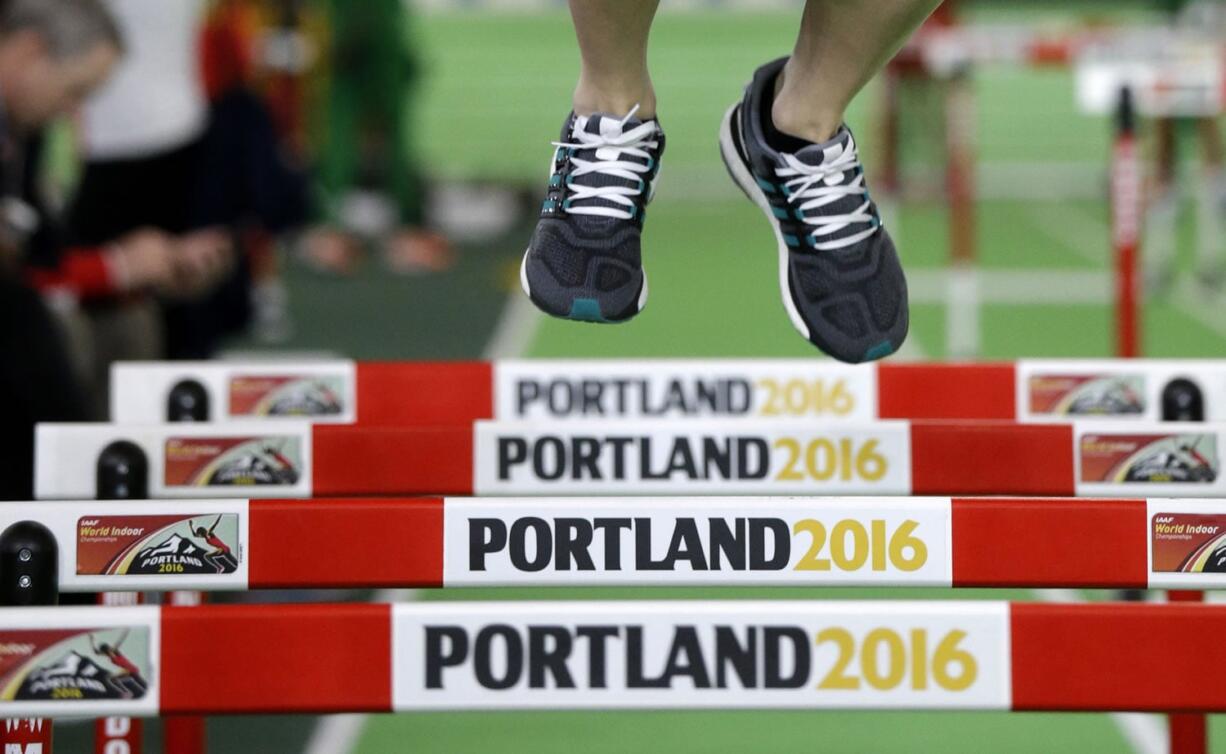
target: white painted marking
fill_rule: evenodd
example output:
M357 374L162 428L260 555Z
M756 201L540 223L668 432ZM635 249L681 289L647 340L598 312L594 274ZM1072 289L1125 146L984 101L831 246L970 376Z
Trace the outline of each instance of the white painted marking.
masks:
M956 263L947 270L946 342L946 357L954 359L970 359L979 356L981 340L981 315L980 276L975 268L966 263Z
M977 281L979 301L983 304L1016 305L1069 304L1090 305L1104 305L1113 301L1112 278L1107 272L1092 270L1066 270L1060 271L1020 269L979 270L973 271ZM949 271L945 269L910 270L907 275L910 299L913 304L946 304L949 297Z
M490 360L507 359L522 356L534 338L544 315L539 312L524 292L516 285L509 295L493 334L483 353L483 358Z
M350 754L355 750L366 722L367 715L363 714L322 715L304 749L304 754Z

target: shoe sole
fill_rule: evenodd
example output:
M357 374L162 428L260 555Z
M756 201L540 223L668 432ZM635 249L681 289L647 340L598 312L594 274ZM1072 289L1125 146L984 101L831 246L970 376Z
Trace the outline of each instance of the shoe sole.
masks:
M533 297L526 270L526 266L530 250L526 250L521 262L520 271L520 280L523 291L535 305L545 313L557 318L573 321L603 324L614 324L624 322L636 316L645 308L648 296L648 285L646 271L642 270L642 286L637 297L634 311L614 318L605 317L599 307L599 303L594 299L572 299L571 315L559 315L549 311L544 307Z
M781 226L775 216L769 201L745 163L734 140L733 123L741 103L736 103L727 110L721 124L719 141L721 156L729 175L747 197L761 209L771 226L776 238L778 250L779 282L781 297L786 311L795 329L807 340L811 340L810 329L804 321L790 295L790 283L788 278L789 262L789 248L783 238Z

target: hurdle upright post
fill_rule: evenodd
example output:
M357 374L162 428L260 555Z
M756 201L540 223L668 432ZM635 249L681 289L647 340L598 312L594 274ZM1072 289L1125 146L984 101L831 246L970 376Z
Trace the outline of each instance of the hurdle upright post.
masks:
M1199 389L1193 382L1183 379L1173 381L1164 389L1162 412L1162 420L1168 421L1205 422L1204 401ZM1169 734L1169 751L1173 754L1202 754L1207 751L1208 736L1205 715L1198 713L1173 713L1168 716ZM1204 602L1204 593L1200 591L1174 590L1168 592L1168 602Z
M1115 319L1116 355L1122 358L1135 358L1141 356L1140 333L1140 281L1137 269L1140 252L1140 220L1142 213L1142 190L1141 167L1136 141L1136 111L1133 90L1125 85L1118 94L1115 138L1112 153L1110 201L1111 207L1111 231L1114 253L1116 305ZM1170 754L1204 754L1207 750L1207 731L1205 715L1196 713L1168 714L1168 738ZM1202 592L1173 591L1168 594L1169 601L1186 602L1203 602ZM1203 414L1198 417L1178 417L1185 419L1204 420Z
M1125 85L1118 94L1115 136L1110 174L1111 234L1114 253L1116 306L1115 317L1116 353L1119 357L1130 358L1140 356L1140 324L1139 320L1140 280L1137 271L1139 248L1142 187L1141 182L1141 168L1136 141L1136 113L1132 89Z
M94 754L112 754L117 751L126 754L141 754L144 749L144 723L142 719L125 716L109 716L95 721L94 730ZM143 603L142 595L138 592L106 592L98 595L98 605L128 607ZM167 747L167 751L176 751Z
M1202 422L1206 420L1204 397L1197 385L1188 379L1175 379L1164 388L1161 408L1163 421L1190 422ZM1206 715L1199 713L1173 713L1168 715L1168 750L1173 754L1204 754L1207 750L1208 736ZM1168 602L1204 602L1204 593L1200 591L1174 590L1168 592Z
M948 276L948 298L946 312L947 351L952 358L975 358L979 353L981 343L979 282L976 264L976 214L975 197L976 131L973 83L970 61L962 61L945 77L946 163L945 175L951 264Z
M163 722L163 742L165 750L179 754L204 754L207 748L207 730L204 716L169 716ZM168 400L166 420L170 423L209 421L211 410L208 393L202 384L196 380L181 380L172 391ZM206 601L205 595L198 591L173 591L166 596L170 604L184 606L200 605Z
M0 534L0 607L26 607L56 605L59 600L58 546L53 533L40 522L20 521L11 525ZM6 719L0 734L0 745L5 752L16 751L26 754L51 754L53 737L53 721L35 718Z

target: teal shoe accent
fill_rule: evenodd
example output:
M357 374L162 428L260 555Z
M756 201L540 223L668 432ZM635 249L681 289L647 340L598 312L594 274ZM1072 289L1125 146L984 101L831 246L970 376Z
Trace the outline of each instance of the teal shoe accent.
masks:
M771 194L776 193L775 187L772 183L761 178L755 178L758 184L766 193Z
M789 215L788 210L785 208L776 207L772 206L772 211L775 216L780 219L788 219Z
M593 322L606 322L601 312L599 304L596 300L592 299L581 298L574 300L568 318L574 320Z
M865 355L865 360L871 361L881 359L895 352L895 347L890 341L886 340L874 346L867 351Z
M789 234L783 234L783 238L786 244L791 247L796 247L800 245L800 241L796 236Z

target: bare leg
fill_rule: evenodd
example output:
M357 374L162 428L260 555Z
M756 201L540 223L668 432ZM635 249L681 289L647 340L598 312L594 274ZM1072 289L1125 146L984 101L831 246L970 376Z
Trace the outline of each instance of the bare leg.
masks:
M795 49L779 80L772 115L775 126L783 133L813 142L825 141L835 134L843 120L846 107L865 84L897 51L908 37L939 4L941 0L807 0ZM588 0L572 0L572 5Z
M651 24L660 0L570 0L570 9L581 53L582 67L579 82L574 94L574 111L581 116L598 112L623 115L639 104L637 117L645 119L655 117L656 99L647 64L647 45Z

